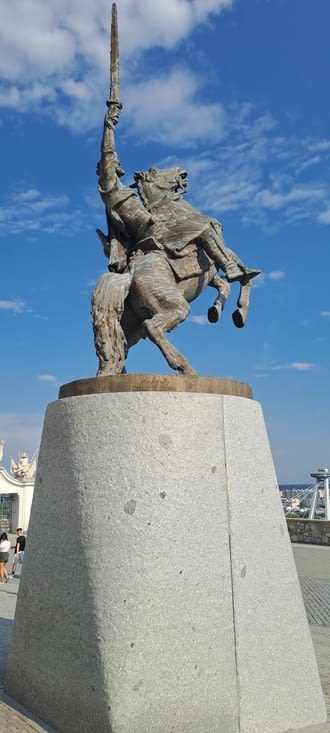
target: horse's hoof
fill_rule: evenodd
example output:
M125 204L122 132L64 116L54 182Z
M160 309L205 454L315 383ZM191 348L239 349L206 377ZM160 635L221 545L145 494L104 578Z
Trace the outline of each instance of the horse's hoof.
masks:
M208 316L209 323L216 323L219 319L219 313L217 308L215 307L217 306L213 306L208 309L207 317Z
M234 324L237 328L241 328L244 327L245 323L245 320L242 313L241 313L240 309L238 309L234 311L232 315L232 319Z
M186 367L180 368L178 370L180 375L185 377L192 376L194 377L197 376L197 372L191 367L190 366Z

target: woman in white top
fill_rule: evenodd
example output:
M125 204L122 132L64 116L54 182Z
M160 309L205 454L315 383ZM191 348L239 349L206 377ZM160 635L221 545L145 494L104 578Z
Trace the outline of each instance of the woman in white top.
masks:
M8 539L7 533L3 532L0 536L0 583L7 582L8 578L6 568L7 563L9 558L10 542Z

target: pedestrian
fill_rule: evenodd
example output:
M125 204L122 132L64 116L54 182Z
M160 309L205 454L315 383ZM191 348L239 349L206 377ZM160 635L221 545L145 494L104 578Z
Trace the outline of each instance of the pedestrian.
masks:
M0 583L7 582L8 579L6 567L9 557L10 542L8 539L7 533L3 532L0 536Z
M12 568L11 577L15 577L17 562L20 564L23 564L25 548L26 541L26 537L24 536L22 528L17 528L16 532L17 536L14 555Z

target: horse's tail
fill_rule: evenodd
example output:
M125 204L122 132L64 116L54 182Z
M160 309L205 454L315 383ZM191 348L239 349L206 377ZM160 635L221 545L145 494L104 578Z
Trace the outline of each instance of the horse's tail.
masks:
M125 361L126 339L120 321L123 313L125 300L128 294L132 278L132 271L123 274L111 273L105 273L101 278L92 295L91 309L95 348L99 361L98 375L115 374L121 373Z

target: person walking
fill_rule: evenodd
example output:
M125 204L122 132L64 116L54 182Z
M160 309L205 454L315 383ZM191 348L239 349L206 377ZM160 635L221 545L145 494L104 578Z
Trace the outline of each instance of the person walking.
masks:
M7 582L8 578L7 574L6 565L9 558L10 542L8 539L7 533L3 532L0 536L0 583Z
M23 564L25 548L26 541L26 537L24 536L22 528L17 528L16 532L17 536L13 561L11 576L12 578L15 577L16 568L18 563Z

